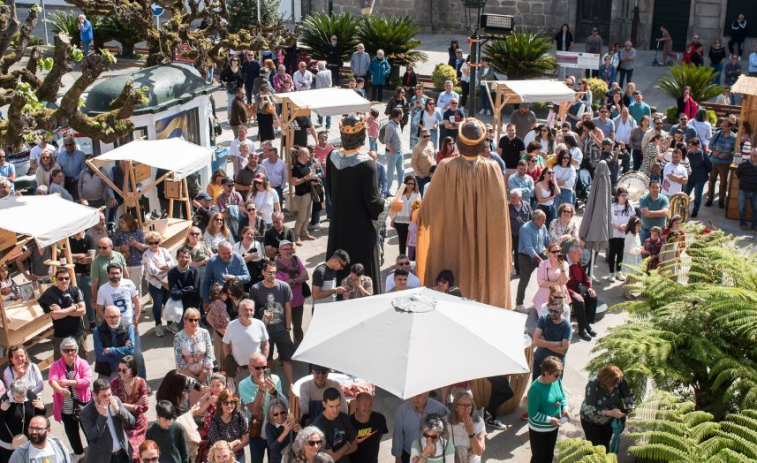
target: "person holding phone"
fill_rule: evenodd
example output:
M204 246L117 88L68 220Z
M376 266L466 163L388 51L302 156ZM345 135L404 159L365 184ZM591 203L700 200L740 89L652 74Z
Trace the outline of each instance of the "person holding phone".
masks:
M569 420L568 400L562 385L561 377L563 372L563 363L558 357L548 356L541 364L541 374L532 384L528 393L528 414L529 436L532 452L531 463L552 463L559 428Z
M595 375L590 378L586 388L586 394L580 410L581 424L587 439L595 446L603 445L610 452L610 442L613 435L613 423L618 419L623 427L627 416L634 408L634 399L629 386L625 380L622 370L616 366L610 364L599 369Z

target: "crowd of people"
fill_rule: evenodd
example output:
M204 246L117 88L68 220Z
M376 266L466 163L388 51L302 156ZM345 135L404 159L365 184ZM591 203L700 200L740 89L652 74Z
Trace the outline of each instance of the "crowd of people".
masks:
M295 153L281 153L274 144L279 130L272 94L340 86L341 44L333 35L328 60L316 63L317 72L283 54L243 52L232 55L219 77L228 97L231 169L217 169L206 186L189 180L194 213L182 244L173 252L165 248L160 233L142 231L134 214L102 179L124 180L126 165L96 173L71 136L58 148L44 140L30 152L37 194L53 194L104 209L97 225L70 238L74 267L50 268L52 248L32 244L13 262L27 280L51 283L37 302L52 317L54 360L46 380L21 345L9 347L0 395L0 462L67 463L83 459L86 437L88 461L149 463L244 462L247 450L253 463L290 461L376 463L382 436L390 433L385 416L373 409L373 396L366 391L347 397L327 366L309 365L310 378L295 378L292 356L304 338L303 317L306 306L420 287L412 265L416 257L418 211L437 166L459 156L457 145L466 99L476 97L469 84L470 69L457 42L450 44L449 59L463 87L459 96L450 80L436 98L428 94L409 65L386 103L383 128L378 104L356 120L364 120L380 198L391 198L386 224L396 231L398 250L395 267L382 282L344 249L333 250L321 264L309 269L296 252L332 216L327 163L336 146L328 141L331 118L294 118ZM754 139L745 125L737 141L734 114L711 126L687 87L678 100L678 118L669 131L663 130L663 115L647 104L633 81L635 48L630 41L610 47L595 75L608 81L610 88L595 111L586 78L567 77L564 84L578 92L563 121L554 109L544 123L526 103L513 110L502 137L494 140L494 128L487 124L482 158L496 163L507 190L514 271L518 278L515 310L535 313L533 382L528 392L527 420L534 462L551 462L559 429L571 416L561 379L573 336L572 317L576 318L578 338L588 342L597 336L597 279L591 278L576 216L590 191L595 170L606 164L612 183L611 236L607 244L608 282L626 282L625 297L632 299L634 276L679 258L687 243L681 216L670 214L669 198L681 192L695 195L691 217L697 217L708 185L705 207L725 203L729 165ZM496 413L513 395L507 376L490 377L491 398L478 409L468 383L455 384L405 400L395 411L391 454L402 463L481 462L486 448L486 429L506 429ZM579 419L588 441L613 449L612 435L633 409L634 400L619 368L608 364L589 380ZM346 85L362 96L383 104L391 67L381 49L372 58L360 43L349 60L354 75ZM149 387L142 343L143 297L149 295L155 337L173 336L174 369L164 373L156 392ZM751 201L753 228L757 232L757 151L750 150L737 169L741 226L746 231L746 204ZM729 69L718 41L710 52L711 65L731 84L740 73L740 45ZM636 170L648 177L648 189L636 202L619 182L620 176ZM68 443L54 437L40 396L45 386L53 389L52 417L63 425ZM452 271L444 270L428 285L441 292L463 296ZM0 267L2 297L14 298L14 283L8 265ZM572 50L573 37L565 24L553 39L557 50ZM603 41L595 28L586 43L587 52L603 53ZM16 172L0 155L0 174L12 183ZM482 59L482 81L496 79L489 58ZM299 416L287 401L299 379ZM538 290L527 305L526 290L535 272ZM148 423L147 412L154 394L157 421ZM92 367L86 360L90 335L95 361ZM483 93L481 114L492 114L488 99ZM12 187L0 181L2 195L14 194ZM248 127L257 126L258 152ZM294 199L290 206L284 197L290 189ZM291 170L282 158L292 155ZM408 157L412 173L403 168Z

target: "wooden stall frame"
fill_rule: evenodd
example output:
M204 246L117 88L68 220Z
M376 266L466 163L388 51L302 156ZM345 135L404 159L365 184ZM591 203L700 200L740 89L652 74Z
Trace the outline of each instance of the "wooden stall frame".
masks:
M501 136L501 129L503 124L502 117L502 111L507 104L522 103L520 96L510 90L507 86L506 81L501 83L493 80L492 87L496 92L495 102L491 101L491 92L488 86L489 82L484 82L490 102L493 108L493 123L495 131L495 140L498 142ZM570 101L564 101L559 103L559 110L556 121L563 121L572 102ZM583 92L575 92L580 94Z
M305 109L297 107L289 98L284 97L282 104L282 113L280 118L275 116L281 127L281 144L280 157L283 157L287 165L289 186L288 197L288 204L290 212L295 212L296 208L293 202L294 190L292 182L292 160L291 151L294 146L294 134L291 125L296 117L305 116L311 116L312 112L310 109Z
M741 75L737 81L732 87L732 92L741 94L743 97L739 118L739 127L736 136L737 142L734 149L740 149L740 143L743 127L743 122L747 120L753 128L757 122L757 77L753 77L745 75ZM735 175L736 164L731 162L729 169L725 218L738 220L738 188L735 188L734 182L738 180ZM751 220L751 214L749 208L747 208L747 214L748 220Z

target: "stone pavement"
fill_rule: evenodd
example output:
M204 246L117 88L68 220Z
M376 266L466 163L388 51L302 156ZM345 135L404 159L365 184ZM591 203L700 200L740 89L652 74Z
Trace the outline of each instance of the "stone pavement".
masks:
M519 417L525 406L524 401L519 409L501 418L508 424L507 430L488 433L484 461L498 462L507 460L526 463L530 457L527 425ZM568 356L564 382L571 408L574 412L572 421L561 432L561 436L583 436L577 416L588 375L584 368L592 356L591 349L595 342L573 341ZM155 337L151 317L151 312L148 308L139 329L142 337L149 383L154 391L167 371L174 368L173 345L170 334L162 338ZM652 88L659 78L667 72L664 68L653 68L647 64L652 62L653 52L641 52L637 62L636 81L647 97L646 101L663 109L673 101ZM296 251L311 273L315 266L325 260L329 221L323 221L325 228L315 232L316 241L306 242ZM421 49L429 54L429 62L418 67L420 73L429 73L435 63L446 60L446 52L451 36L439 35L425 35L420 37L425 42ZM596 266L596 275L601 279L596 287L600 300L611 306L621 301L622 289L619 283L609 283L606 279L607 269L601 256ZM740 234L737 221L723 219L723 211L716 208L702 208L699 219L708 224L710 219L718 226L731 233ZM393 429L393 414L400 401L395 397L378 389L374 408L388 416L389 428ZM398 251L396 234L390 229L386 246L386 263L382 269L382 277L389 273ZM614 312L609 313L595 326L598 333L603 336L610 327L623 323L627 314ZM393 459L390 454L391 438L391 433L382 440L380 463L391 463ZM50 354L51 343L47 341L41 343L32 350L32 354L38 360ZM225 121L225 92L217 92L215 97L219 117ZM219 139L219 145L227 146L232 138L231 132L224 123L225 132ZM527 290L526 301L530 301L537 288L534 276ZM68 442L59 423L53 423L53 434ZM306 366L295 362L295 377L306 375ZM45 403L52 404L52 390L47 386L42 396ZM332 140L338 140L338 130L335 122L329 134ZM153 394L148 417L151 421L155 419ZM405 171L410 172L409 148L405 158ZM306 328L310 321L310 311L306 309L304 324ZM70 85L77 74L73 73L66 77L66 84ZM444 359L437 359L440 368L455 367L446 365ZM517 278L512 278L511 283L514 292L517 285ZM123 73L124 69L118 69L108 74ZM253 138L258 129L254 128L249 132ZM404 142L408 143L409 133L404 133ZM290 225L293 219L289 214L287 218ZM378 105L381 114L385 105Z

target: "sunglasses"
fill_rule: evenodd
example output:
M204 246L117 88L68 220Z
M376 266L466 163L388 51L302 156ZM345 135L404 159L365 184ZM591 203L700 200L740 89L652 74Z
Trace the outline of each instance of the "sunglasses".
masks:
M119 373L121 373L125 374L130 372L130 370L128 369L119 369L121 368L117 369L118 374Z
M191 236L200 236L201 234L197 232L192 232L188 234Z
M558 309L548 309L548 312L551 314L559 314L562 312Z
M199 318L190 318L192 319L187 319L184 321L191 323L197 323L199 322Z
M320 446L322 445L322 441L320 440L316 440L318 441L307 441L308 446L313 447Z
M109 249L109 247L107 246L98 246L98 249L103 250Z
M266 366L259 366L249 365L249 368L252 369L259 371L261 371L267 368Z
M423 135L422 138L430 138L430 135Z
M328 370L313 370L313 374L316 375L323 375L328 374Z
M222 222L225 220L221 218L217 218L215 219L214 220L214 221L218 222Z
M161 244L157 241L151 241L147 242L147 244L152 246L153 245L157 245Z
M77 349L73 348L75 349L62 349L62 352L68 354L76 353L77 351Z
M247 209L247 212L256 212L256 209L254 208L250 209Z
M224 406L234 406L236 405L236 401L234 400L226 400L228 401L223 401L222 404Z
M265 274L269 276L272 276L276 274L276 272L274 271L266 271Z
M548 251L552 254L560 254L560 251L558 250L551 250L553 251Z
M283 412L284 411L280 412L273 412L272 415L273 417L286 416L287 416L287 412Z
M399 262L395 265L400 266L409 266L410 264L410 262Z
M62 281L70 281L70 277L58 277L55 279Z
M142 461L145 463L158 463L159 461L159 457L153 457L151 458L142 458Z
M424 437L428 439L435 440L437 440L439 437L439 435L431 435L424 433L423 436Z

